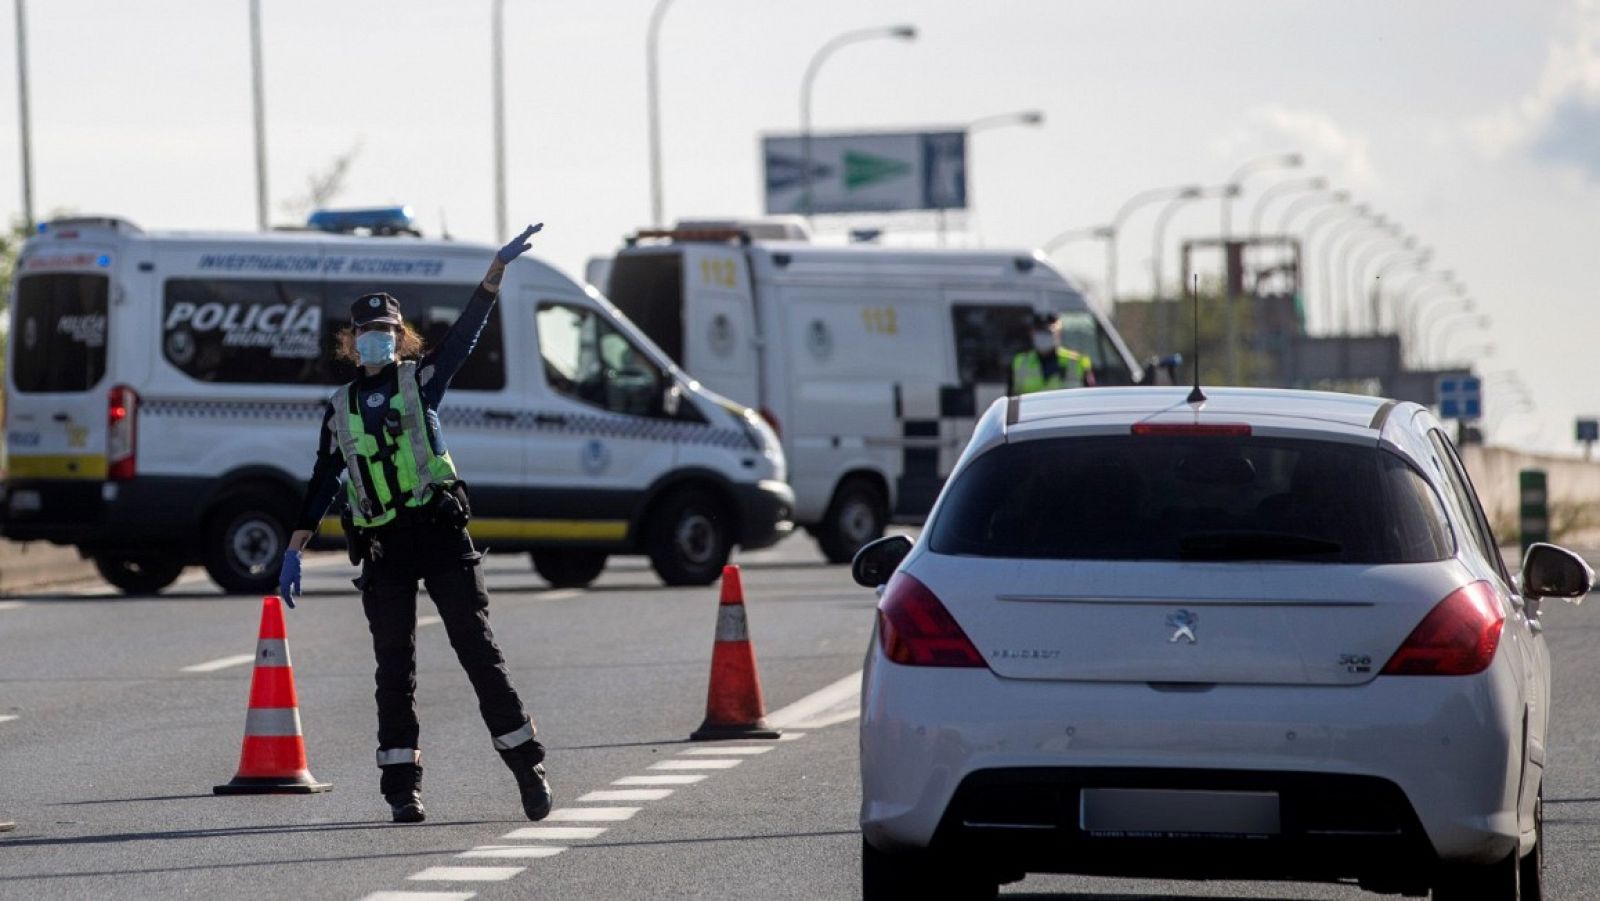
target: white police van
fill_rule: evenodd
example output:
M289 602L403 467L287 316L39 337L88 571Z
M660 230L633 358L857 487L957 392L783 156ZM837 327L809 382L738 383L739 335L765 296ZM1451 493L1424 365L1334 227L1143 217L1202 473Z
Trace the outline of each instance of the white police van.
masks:
M332 347L353 298L380 289L398 297L406 317L431 342L441 338L479 282L495 248L442 241L300 231L263 234L148 233L120 218L74 218L49 222L23 247L14 287L6 384L6 474L0 531L6 538L76 545L110 582L130 592L156 592L172 582L186 564L200 563L230 593L274 591L279 561L313 463L324 401L355 372L333 360ZM705 584L717 578L732 546L765 547L787 532L793 503L777 438L756 413L701 388L598 294L526 256L511 265L477 348L456 378L440 412L449 449L472 493L475 538L498 551L528 550L539 573L554 585L575 586L593 581L611 554L645 553L668 584ZM340 544L336 508L317 535L319 546Z
M611 260L591 260L587 277L604 281L605 294L667 354L713 390L759 410L781 434L796 498L795 519L814 535L828 560L847 562L861 545L881 535L888 520L915 522L925 516L982 411L1006 391L1012 355L1030 347L1033 314L1050 310L1060 316L1063 345L1091 356L1098 385L1131 385L1145 375L1114 329L1068 279L1031 251L893 248L873 245L827 246L811 243L799 221L775 219L751 222L681 222L671 230L640 230Z

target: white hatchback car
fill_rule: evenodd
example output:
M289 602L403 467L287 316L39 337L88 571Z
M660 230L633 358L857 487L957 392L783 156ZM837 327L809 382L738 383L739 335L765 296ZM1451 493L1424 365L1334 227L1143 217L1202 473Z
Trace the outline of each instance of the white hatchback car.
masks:
M1550 708L1550 663L1538 616L1540 598L1585 596L1594 574L1579 557L1548 544L1531 548L1519 579L1507 572L1473 488L1441 424L1423 407L1376 398L1300 391L1217 389L1195 404L1177 387L1047 392L999 401L982 418L917 542L892 535L862 549L853 566L858 583L884 587L863 687L861 729L863 873L866 898L988 896L1030 871L1155 877L1351 881L1374 890L1449 898L1540 898L1543 841L1540 797Z

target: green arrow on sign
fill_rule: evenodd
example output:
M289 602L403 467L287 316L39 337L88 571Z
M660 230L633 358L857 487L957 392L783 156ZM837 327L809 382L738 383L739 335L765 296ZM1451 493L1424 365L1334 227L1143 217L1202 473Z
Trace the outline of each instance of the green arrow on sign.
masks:
M908 174L911 170L911 165L903 161L854 151L846 151L844 155L844 181L847 190L852 190L895 177Z

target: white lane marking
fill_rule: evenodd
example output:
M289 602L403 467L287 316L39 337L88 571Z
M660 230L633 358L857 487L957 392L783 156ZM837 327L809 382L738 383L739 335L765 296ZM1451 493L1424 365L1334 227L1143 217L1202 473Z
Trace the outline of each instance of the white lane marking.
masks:
M547 818L547 822L622 822L630 819L643 808L626 806L620 807L563 808L552 811Z
M650 770L715 770L730 769L742 763L744 759L722 759L701 758L697 759L677 759L661 761L650 766Z
M500 837L512 841L525 840L584 840L596 838L608 830L604 827L556 826L536 826L519 828Z
M476 892L425 892L403 891L380 891L365 896L359 901L464 901L476 897Z
M180 671L191 673L207 673L242 665L251 662L255 659L254 653L234 655L184 667Z
M645 775L624 777L613 781L611 785L684 785L697 783L706 779L708 775L702 774L674 774L670 775Z
M616 802L625 801L651 801L664 799L674 793L674 789L628 789L592 791L576 799L576 803Z
M862 673L859 670L769 715L766 720L775 727L820 728L853 719L859 715L859 701Z
M579 597L585 593L577 589L558 589L539 593L535 595L535 599L544 601L553 600L564 600Z
M462 858L524 859L537 858L545 858L555 856L565 851L567 847L559 846L488 845L476 847L455 856Z
M723 746L696 748L680 752L686 756L704 756L711 757L729 755L741 755L750 756L763 754L772 750L772 746Z
M18 601L0 601L0 611L16 610L27 606L26 602Z
M807 733L803 732L796 732L786 731L779 737L778 741L794 741L805 737Z
M0 714L0 723L12 721L18 719L18 715L6 715Z
M434 615L424 615L418 617L416 625L419 627L443 623L441 617Z
M506 881L525 871L527 867L517 866L434 866L407 877L413 881Z

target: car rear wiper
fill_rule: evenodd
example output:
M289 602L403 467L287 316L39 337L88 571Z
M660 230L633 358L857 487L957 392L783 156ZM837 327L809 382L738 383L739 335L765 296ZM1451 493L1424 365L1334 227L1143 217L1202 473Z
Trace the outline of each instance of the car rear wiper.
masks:
M1291 533L1247 530L1190 532L1180 539L1180 554L1183 559L1228 560L1295 558L1339 553L1344 548L1340 543L1324 539Z

